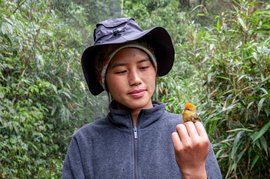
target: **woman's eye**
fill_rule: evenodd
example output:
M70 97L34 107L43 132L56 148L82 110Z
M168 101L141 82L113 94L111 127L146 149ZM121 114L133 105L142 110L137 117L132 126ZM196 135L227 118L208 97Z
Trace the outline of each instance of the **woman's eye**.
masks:
M128 71L124 70L121 70L123 71L117 71L114 73L119 74L123 74Z
M140 67L141 70L145 70L150 67L148 66L144 66Z

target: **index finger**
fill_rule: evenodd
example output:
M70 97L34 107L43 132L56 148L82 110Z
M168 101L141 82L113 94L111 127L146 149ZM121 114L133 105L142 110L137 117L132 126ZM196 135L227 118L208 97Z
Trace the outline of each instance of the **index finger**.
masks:
M197 120L194 124L197 130L199 136L207 136L208 138L208 136L204 127L202 123L198 121Z

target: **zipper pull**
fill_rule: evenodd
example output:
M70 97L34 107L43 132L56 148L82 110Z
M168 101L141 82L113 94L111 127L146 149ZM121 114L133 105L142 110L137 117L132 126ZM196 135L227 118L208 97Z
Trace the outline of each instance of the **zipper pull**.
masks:
M137 132L137 128L136 127L133 129L134 133L134 138L137 139L138 137Z

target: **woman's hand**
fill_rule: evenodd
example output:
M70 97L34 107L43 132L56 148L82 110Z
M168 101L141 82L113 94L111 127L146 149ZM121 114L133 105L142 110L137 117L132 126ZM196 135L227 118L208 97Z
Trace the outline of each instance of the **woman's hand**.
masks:
M201 122L198 121L194 123L192 122L185 122L184 124L180 124L176 126L176 132L172 132L172 140L174 147L176 160L178 165L181 170L182 178L207 178L205 167L205 161L208 154L209 141L208 136Z

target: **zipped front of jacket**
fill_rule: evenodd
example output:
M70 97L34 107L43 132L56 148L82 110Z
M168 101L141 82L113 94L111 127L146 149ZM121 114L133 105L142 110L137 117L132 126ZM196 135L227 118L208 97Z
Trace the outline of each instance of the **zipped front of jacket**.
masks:
M134 174L133 178L136 179L140 178L139 177L138 166L138 130L139 116L141 116L141 113L139 113L137 121L137 124L134 124L133 119L131 114L130 117L132 126L133 140L133 152L134 168Z
M133 153L134 157L134 179L138 179L139 178L138 161L138 153L139 149L137 148L139 147L138 144L138 130L140 126L138 125L140 125L140 121L139 121L142 115L143 115L143 111L140 111L140 112L137 119L137 124L134 124L133 121L132 115L129 117L131 117L132 125L133 133L134 137L133 135L133 139L134 155Z
M140 178L138 176L138 134L137 127L135 127L133 128L134 138L134 178L136 179Z

